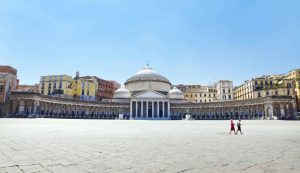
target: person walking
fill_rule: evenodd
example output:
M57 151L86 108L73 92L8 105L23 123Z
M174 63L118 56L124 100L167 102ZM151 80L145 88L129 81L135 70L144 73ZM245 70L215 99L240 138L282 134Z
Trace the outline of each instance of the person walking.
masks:
M231 129L229 134L230 136L233 131L235 135L236 132L235 131L235 125L232 119L231 118L230 129Z
M235 134L237 135L239 131L240 132L242 136L243 134L241 128L241 124L242 126L241 121L240 119L238 123L237 122L237 127L238 129Z

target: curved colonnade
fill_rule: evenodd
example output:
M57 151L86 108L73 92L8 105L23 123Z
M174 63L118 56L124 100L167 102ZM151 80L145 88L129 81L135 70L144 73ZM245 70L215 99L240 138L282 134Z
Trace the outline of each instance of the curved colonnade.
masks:
M123 114L125 119L129 119L131 114L130 107L130 102L126 103L101 102L85 101L52 97L29 92L13 92L11 98L9 109L9 117L52 118L102 119L115 119L119 117L119 114ZM295 101L289 97L267 97L253 100L220 102L202 103L170 103L170 114L169 119L184 119L186 114L190 114L193 119L200 120L229 119L245 119L272 118L289 119L293 117L295 109Z

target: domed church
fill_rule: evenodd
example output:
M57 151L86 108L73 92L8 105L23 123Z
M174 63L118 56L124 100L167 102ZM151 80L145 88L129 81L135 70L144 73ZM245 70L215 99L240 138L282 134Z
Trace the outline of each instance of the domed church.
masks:
M160 74L152 68L148 65L139 71L125 82L126 85L115 91L114 96L113 102L122 103L130 103L130 119L170 119L171 114L170 111L170 103L184 103L185 101L183 92L174 87L172 90L172 84L167 78Z

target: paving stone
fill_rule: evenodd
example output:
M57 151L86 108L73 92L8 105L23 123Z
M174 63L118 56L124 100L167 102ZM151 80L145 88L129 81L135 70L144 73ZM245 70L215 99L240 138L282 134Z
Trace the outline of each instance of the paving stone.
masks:
M20 168L17 166L12 166L10 167L4 167L0 168L0 173L25 173L23 172L22 172Z
M0 119L0 127L6 127L0 129L0 172L49 172L56 173L67 172L78 173L95 172L107 173L158 172L171 173L175 172L190 173L206 172L237 173L285 172L294 173L300 172L300 122L294 121L242 121L245 135L229 135L229 121L117 121L83 120L37 119L32 120L24 119Z

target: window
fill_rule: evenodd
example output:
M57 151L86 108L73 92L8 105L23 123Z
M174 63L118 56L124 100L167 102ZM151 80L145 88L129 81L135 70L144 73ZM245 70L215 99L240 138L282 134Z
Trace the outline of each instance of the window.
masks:
M195 101L197 104L197 99Z
M223 93L225 93L225 89L223 89Z
M4 85L0 85L0 91L1 93L4 89Z
M258 93L258 97L261 97L261 93Z
M266 95L269 96L271 94L268 92L266 92Z
M204 97L206 97L206 94L204 94Z
M211 97L211 94L209 94L209 97Z
M231 91L232 90L228 89L228 93L231 93Z
M287 95L290 96L290 90L287 90Z
M89 96L89 91L87 91L87 96Z
M291 86L292 88L291 83L287 83L287 88L291 88Z
M229 97L229 100L231 100L231 95L227 96Z
M59 87L61 90L62 86L62 82L59 83Z
M270 85L273 85L273 83L274 82L270 81Z
M84 93L84 90L83 88L81 96L82 95L83 97Z
M275 91L275 95L278 96L278 91Z
M259 82L255 81L255 85L258 85L258 83Z
M268 81L265 81L265 85L268 85Z

